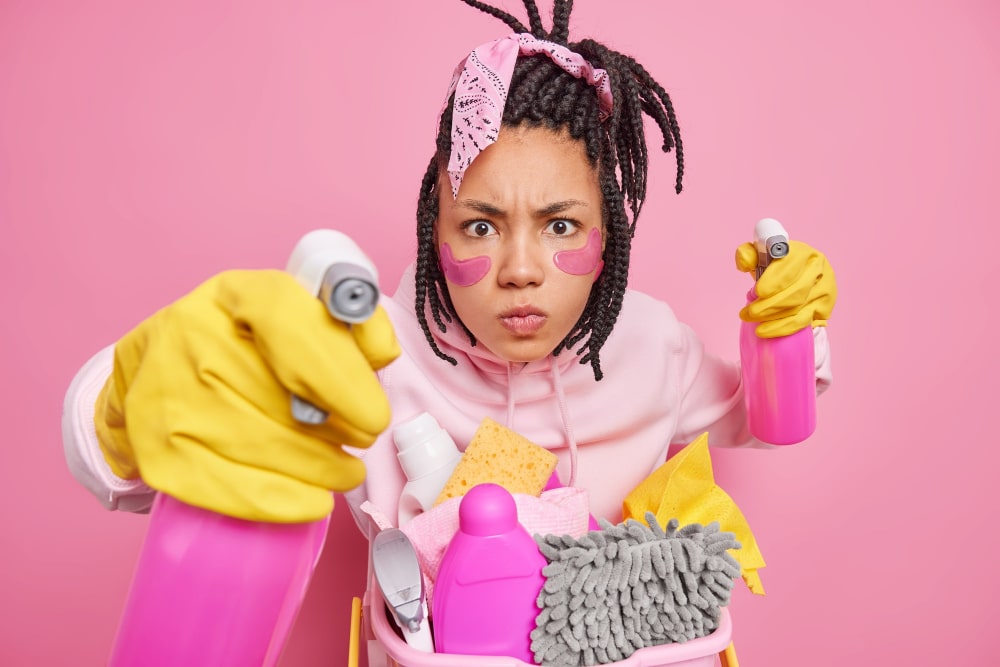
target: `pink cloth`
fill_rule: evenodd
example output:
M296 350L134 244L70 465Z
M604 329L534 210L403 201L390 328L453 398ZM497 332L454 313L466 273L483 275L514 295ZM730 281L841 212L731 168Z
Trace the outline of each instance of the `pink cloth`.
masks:
M613 99L608 75L605 70L594 67L582 57L564 46L525 33L513 34L476 47L456 68L446 99L455 94L452 122L451 141L452 146L448 169L455 198L466 170L479 153L496 141L499 131L511 80L518 55L546 54L551 60L573 76L587 81L594 87L598 96L602 120L610 116L613 108Z

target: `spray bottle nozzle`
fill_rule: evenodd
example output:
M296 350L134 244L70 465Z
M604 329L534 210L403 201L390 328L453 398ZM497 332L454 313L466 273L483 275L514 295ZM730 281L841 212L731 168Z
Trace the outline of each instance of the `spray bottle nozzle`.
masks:
M755 274L755 279L759 280L764 271L772 260L784 257L788 254L789 250L788 234L780 222L772 218L766 218L757 222L754 229L754 244L757 251L757 266Z

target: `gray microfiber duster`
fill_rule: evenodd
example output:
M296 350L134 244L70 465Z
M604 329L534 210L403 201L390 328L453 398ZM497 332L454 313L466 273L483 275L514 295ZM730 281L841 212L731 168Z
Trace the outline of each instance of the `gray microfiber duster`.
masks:
M617 525L602 520L600 530L592 531L578 539L556 535L534 536L541 552L550 563L542 571L547 580L538 597L539 612L530 642L536 664L554 667L605 664L627 658L640 648L674 642L681 642L712 633L718 626L722 606L729 604L731 589L742 568L727 550L741 547L732 533L720 531L718 523L691 524L678 529L679 522L673 518L663 531L652 512L646 514L647 525L633 519Z

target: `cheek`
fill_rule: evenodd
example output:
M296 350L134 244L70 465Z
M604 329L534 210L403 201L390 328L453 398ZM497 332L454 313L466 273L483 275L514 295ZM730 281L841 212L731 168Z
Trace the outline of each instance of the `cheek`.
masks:
M596 282L603 267L603 262L601 258L601 232L596 228L591 230L586 243L582 248L558 252L553 255L554 264L562 271L571 275L586 275L596 270L594 278Z
M463 260L456 260L448 243L443 243L439 250L439 259L441 268L447 280L461 287L467 287L473 285L483 279L488 273L491 267L491 259L487 256L478 256Z

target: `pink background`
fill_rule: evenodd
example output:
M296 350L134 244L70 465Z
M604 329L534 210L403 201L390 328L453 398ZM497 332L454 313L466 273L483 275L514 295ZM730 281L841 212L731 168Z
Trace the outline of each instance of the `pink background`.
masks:
M672 195L673 156L653 156L653 188L638 230L632 284L669 301L715 351L736 358L738 311L749 281L732 268L732 253L760 216L778 216L792 234L826 251L836 269L842 295L831 325L836 382L819 406L819 432L806 444L774 452L716 452L717 477L750 518L767 560L765 599L738 593L733 604L736 644L744 665L992 664L997 611L996 431L987 415L997 413L996 294L991 282L1000 213L996 195L1000 141L1000 13L992 0L808 3L578 0L571 36L593 35L636 56L672 92L687 151L686 191ZM372 254L391 288L413 253L413 212L419 179L432 149L434 120L453 67L469 48L503 33L502 24L453 0L132 3L6 0L0 4L0 366L6 439L0 455L0 664L98 665L107 654L148 519L107 513L68 475L58 429L63 392L79 365L138 321L217 271L235 267L281 267L297 236L320 225L347 230ZM350 597L362 591L364 544L342 508L282 665L344 664Z

